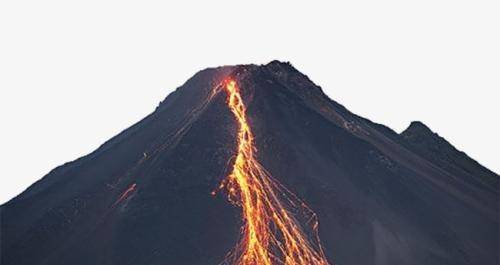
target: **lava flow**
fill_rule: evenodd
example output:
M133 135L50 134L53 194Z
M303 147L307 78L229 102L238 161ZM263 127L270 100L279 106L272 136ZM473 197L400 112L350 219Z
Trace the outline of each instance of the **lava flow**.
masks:
M317 231L318 224L315 214L299 199L275 180L259 162L256 157L257 150L254 143L254 137L246 115L246 107L242 99L239 88L234 80L227 80L224 85L228 97L227 104L234 115L239 125L237 139L238 148L232 171L222 183L219 188L227 188L229 199L232 203L242 208L242 217L243 221L242 234L238 244L228 255L224 262L235 265L274 265L278 264L291 265L325 265L329 264L322 250Z

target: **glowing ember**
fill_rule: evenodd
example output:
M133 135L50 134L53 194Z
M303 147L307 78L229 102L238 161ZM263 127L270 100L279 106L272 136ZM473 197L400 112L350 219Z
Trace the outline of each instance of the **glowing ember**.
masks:
M131 193L136 190L136 183L133 183L123 192L119 198L113 205L114 206L118 204L128 197L130 194Z
M318 222L314 213L301 201L290 192L273 179L263 166L256 159L256 149L252 132L246 116L246 108L239 89L234 80L225 81L225 87L228 97L227 103L238 123L238 148L232 171L219 187L227 189L230 201L242 208L242 216L244 224L242 228L242 233L239 243L227 257L226 262L235 265L272 265L276 264L293 265L329 265L322 250L317 231Z

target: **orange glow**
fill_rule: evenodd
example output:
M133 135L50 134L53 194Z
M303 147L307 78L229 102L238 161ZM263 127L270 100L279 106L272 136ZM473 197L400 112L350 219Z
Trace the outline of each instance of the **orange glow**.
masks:
M256 157L257 150L254 143L254 137L246 115L246 107L242 99L239 88L234 80L227 80L224 85L228 96L227 104L235 117L239 126L237 138L238 147L232 171L218 188L226 188L230 202L242 208L243 225L241 231L241 237L238 244L227 256L226 262L235 265L273 265L277 264L292 265L329 265L322 250L317 231L318 222L314 213L299 199L275 180L259 162Z
M136 183L133 183L123 192L119 198L113 205L114 206L118 204L129 196L130 194L131 193L136 190Z

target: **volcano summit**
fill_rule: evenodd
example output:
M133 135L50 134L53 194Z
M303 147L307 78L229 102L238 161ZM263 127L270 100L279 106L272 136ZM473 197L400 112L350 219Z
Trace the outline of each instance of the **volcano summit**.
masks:
M1 206L1 265L163 264L182 265L220 264L243 265L357 265L418 264L435 265L498 264L499 234L499 176L456 149L422 123L414 122L401 134L356 115L326 96L320 88L288 63L274 61L266 65L239 65L207 69L199 72L166 98L153 113L108 141L92 153L55 169L15 198Z

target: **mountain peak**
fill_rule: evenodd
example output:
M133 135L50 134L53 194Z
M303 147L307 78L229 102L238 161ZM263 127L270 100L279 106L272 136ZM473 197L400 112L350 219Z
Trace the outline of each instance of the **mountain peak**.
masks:
M460 172L465 172L473 176L486 182L488 186L493 187L498 185L498 176L493 172L483 166L463 152L458 149L444 138L437 133L433 132L430 128L420 121L413 121L406 130L404 130L401 134L404 140L406 147L410 149L447 171L452 172L452 174L463 174Z
M427 134L434 134L434 132L426 125L423 122L419 121L412 121L408 127L408 128L403 131L402 134L405 135L417 133L420 134L426 133Z
M286 67L290 67L295 69L292 64L288 61L281 61L277 60L273 60L271 61L264 66L272 66L270 67L275 66Z
M300 71L295 68L291 62L287 61L284 61L274 60L263 66L272 72L277 72L277 71L281 72L285 72L299 74L302 76L305 76Z
M287 62L275 60L263 65L250 64L209 68L197 73L163 101L157 110L104 144L91 154L54 170L12 201L0 207L2 265L51 264L55 265L118 264L128 263L149 264L220 264L231 252L241 235L242 211L228 200L228 195L218 191L239 155L239 139L251 139L256 154L242 159L260 164L254 171L272 175L264 186L286 188L285 193L272 191L272 195L282 196L287 206L285 212L312 231L308 236L321 238L322 247L314 250L323 251L326 258L340 264L429 264L497 264L498 237L493 232L497 227L498 177L453 148L421 122L414 122L400 135L355 114L327 97L318 85ZM223 80L235 82L240 89L238 93L222 90ZM240 133L245 124L250 130ZM283 233L277 233L273 238L282 238ZM279 212L265 208L268 213ZM251 180L256 183L265 177Z

